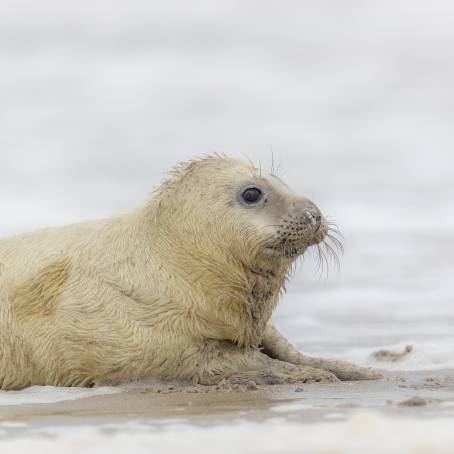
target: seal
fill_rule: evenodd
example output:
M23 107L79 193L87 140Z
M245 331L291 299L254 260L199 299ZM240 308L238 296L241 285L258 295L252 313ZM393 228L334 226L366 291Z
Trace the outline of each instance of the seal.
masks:
M106 385L151 378L184 380L207 385L222 381L264 384L378 378L374 371L345 362L307 357L299 352L279 333L270 320L294 261L310 247L325 241L331 228L314 203L294 193L275 175L263 172L252 164L220 155L212 155L177 166L144 207L114 218L45 230L0 240L0 389L19 389L32 385L84 386Z

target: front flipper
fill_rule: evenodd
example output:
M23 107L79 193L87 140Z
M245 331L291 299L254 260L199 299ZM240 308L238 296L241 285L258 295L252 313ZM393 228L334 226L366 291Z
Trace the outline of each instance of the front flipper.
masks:
M337 382L338 378L332 373L326 370L318 368L296 365L275 360L275 364L270 364L266 369L260 370L237 373L230 376L226 379L227 383L236 384L246 384L251 381L259 385L289 384L304 383L315 383L313 382L328 383Z
M332 359L326 359L310 357L304 355L300 352L283 336L279 332L270 320L267 325L262 343L262 346L266 354L273 358L290 363L300 365L321 369L331 372L341 380L347 381L352 380L369 380L378 379L383 376L373 369L361 367L345 361Z
M316 382L335 382L339 379L329 371L308 366L298 365L273 359L256 349L247 349L241 348L229 342L205 341L203 345L196 349L195 354L191 355L193 370L188 378L194 383L206 385L214 385L223 382L231 384L246 384L251 381L261 385L286 384Z

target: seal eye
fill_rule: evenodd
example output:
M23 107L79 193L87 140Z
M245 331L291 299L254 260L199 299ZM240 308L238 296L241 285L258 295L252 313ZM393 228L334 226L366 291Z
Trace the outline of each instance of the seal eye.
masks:
M250 187L245 190L241 195L243 201L248 204L252 204L256 203L262 199L263 193L261 190L255 187Z

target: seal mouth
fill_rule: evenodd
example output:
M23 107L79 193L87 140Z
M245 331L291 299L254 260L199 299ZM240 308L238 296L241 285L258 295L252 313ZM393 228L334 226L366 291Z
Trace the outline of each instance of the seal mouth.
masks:
M317 226L311 233L309 239L305 234L304 237L291 239L287 238L276 238L273 244L266 247L266 250L273 255L288 258L295 258L304 254L309 247L318 245L324 242L328 232L328 229L323 224Z
M322 222L320 226L315 226L311 232L309 229L294 228L291 232L282 232L281 227L277 231L277 235L268 239L268 243L264 244L263 251L270 261L274 260L277 262L281 261L286 264L296 261L304 255L309 248L314 248L317 255L316 273L319 273L321 278L325 273L328 278L330 265L333 263L339 271L340 265L339 253L343 254L342 236L337 225L333 221L329 221Z
M266 250L273 255L278 256L282 258L294 258L298 256L303 255L307 249L311 245L305 244L300 244L282 243L278 245L274 245L266 247Z

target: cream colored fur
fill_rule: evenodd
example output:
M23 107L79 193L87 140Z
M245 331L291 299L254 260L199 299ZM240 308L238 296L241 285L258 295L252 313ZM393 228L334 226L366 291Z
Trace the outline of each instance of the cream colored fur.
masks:
M87 386L117 383L148 378L180 379L209 384L226 378L238 382L251 379L261 383L293 382L312 380L334 380L336 372L342 378L370 378L375 376L367 370L340 362L340 372L328 362L314 362L294 350L269 322L282 290L291 261L262 253L287 203L295 195L278 180L241 161L215 156L185 164L176 169L169 180L163 183L145 207L116 218L45 230L0 241L0 389L18 389L31 385ZM261 182L281 197L269 210L256 213L235 203L235 195L245 182ZM266 348L270 356L260 350L261 345Z

